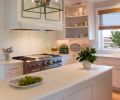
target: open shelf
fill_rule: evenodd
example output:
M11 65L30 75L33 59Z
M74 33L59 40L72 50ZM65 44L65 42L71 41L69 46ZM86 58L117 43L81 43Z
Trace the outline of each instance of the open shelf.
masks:
M76 18L83 17L87 17L87 15L83 15L77 16L68 16L67 14L66 18Z
M87 39L88 35L88 10L87 5L85 5L83 6L69 7L65 7L65 30L66 38L81 38L86 37Z
M65 28L72 29L77 29L84 28L88 28L88 26L81 26L77 27L67 27Z

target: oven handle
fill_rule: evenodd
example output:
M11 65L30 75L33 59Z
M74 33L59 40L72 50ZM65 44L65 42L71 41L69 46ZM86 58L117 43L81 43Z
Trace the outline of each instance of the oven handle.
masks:
M59 67L63 65L60 64L54 64L56 65L52 65L46 66L46 69L49 69Z
M32 70L32 72L40 71L40 69L34 69L36 70Z

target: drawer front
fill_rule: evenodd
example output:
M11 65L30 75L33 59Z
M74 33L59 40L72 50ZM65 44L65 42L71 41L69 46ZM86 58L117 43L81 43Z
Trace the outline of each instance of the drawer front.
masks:
M23 75L23 68L22 64L10 64L12 65L8 65L6 68L6 78L11 78L21 75Z

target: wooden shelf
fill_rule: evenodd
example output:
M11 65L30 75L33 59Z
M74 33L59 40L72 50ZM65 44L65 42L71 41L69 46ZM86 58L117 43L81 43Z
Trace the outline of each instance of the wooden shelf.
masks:
M84 28L88 28L88 26L80 26L78 27L65 27L68 29L79 29Z
M76 18L83 17L87 17L87 15L82 15L80 16L66 16L66 18Z

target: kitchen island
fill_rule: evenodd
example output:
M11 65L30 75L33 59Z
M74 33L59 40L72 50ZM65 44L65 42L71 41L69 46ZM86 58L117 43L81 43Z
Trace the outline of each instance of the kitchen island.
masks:
M83 70L82 67L81 63L76 63L74 64L68 65L57 68L52 69L39 72L31 74L30 75L36 76L40 76L44 79L42 83L38 86L32 88L24 89L17 89L9 86L9 80L4 80L0 81L0 100L111 100L112 96L112 67L108 66L98 65L92 65L92 66L91 70ZM22 77L24 76L19 76Z
M119 53L111 54L107 53L109 54L97 54L98 58L96 62L95 63L95 64L102 65L113 66L112 75L112 84L113 90L115 90L120 91L120 54Z

